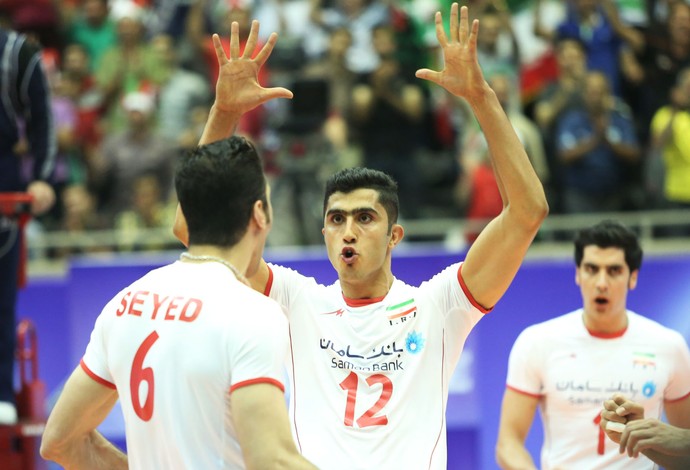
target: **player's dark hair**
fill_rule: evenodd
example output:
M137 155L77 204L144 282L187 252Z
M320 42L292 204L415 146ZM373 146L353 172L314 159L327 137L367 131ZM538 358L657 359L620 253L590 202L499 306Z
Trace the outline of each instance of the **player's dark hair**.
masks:
M607 248L611 247L623 249L625 256L625 260L631 272L638 270L641 266L643 254L637 235L630 229L615 220L604 220L591 227L580 230L577 234L575 240L575 260L577 267L581 264L583 257L585 247L595 245L601 248Z
M349 193L358 189L374 189L378 194L378 201L384 208L388 217L388 228L389 234L393 224L397 222L399 210L398 186L394 179L385 173L380 171L361 167L354 167L341 170L330 176L326 183L323 207L323 212L325 217L330 196L336 192Z
M175 185L178 199L188 227L190 245L205 244L224 247L230 247L236 244L246 232L254 204L260 199L268 218L267 203L267 185L261 160L253 144L243 137L234 136L226 139L196 148L182 157L176 170Z

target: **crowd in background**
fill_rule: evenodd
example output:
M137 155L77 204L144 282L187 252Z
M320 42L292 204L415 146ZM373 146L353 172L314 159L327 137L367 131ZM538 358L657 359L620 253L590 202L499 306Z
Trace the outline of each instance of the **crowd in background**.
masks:
M416 68L439 68L433 19L434 11L448 11L449 0L0 0L0 22L40 43L49 82L60 157L53 180L59 200L53 211L38 220L43 230L77 233L113 228L125 234L116 250L156 248L136 241L138 228L171 227L176 203L171 181L176 161L199 140L212 98L218 70L210 34L218 32L227 48L231 21L240 22L240 38L246 38L252 18L260 20L262 41L273 31L280 33L278 43L259 78L264 86L286 86L294 92L294 99L275 101L244 116L238 130L258 145L271 181L276 221L269 245L320 244L322 181L337 168L361 165L383 170L399 181L402 219L445 217L489 219L502 209L483 133L466 107L414 77ZM690 4L685 0L469 0L470 15L480 20L478 43L480 65L513 124L547 192L552 213L563 214L690 207Z

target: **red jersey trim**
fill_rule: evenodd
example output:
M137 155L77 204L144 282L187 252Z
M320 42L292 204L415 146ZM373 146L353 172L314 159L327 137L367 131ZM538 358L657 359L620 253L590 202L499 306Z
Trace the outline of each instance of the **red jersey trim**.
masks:
M270 266L268 265L267 265L269 273L269 276L265 286L263 294L268 297L270 294L274 278L273 272Z
M506 388L522 395L528 396L534 398L540 399L543 398L543 394L535 394L527 392L511 386L506 384Z
M665 400L665 403L675 403L683 400L689 397L690 396L690 392L678 398L669 400Z
M586 327L587 330L590 335L597 338L604 339L613 339L618 338L623 336L627 330L627 326L621 330L617 332L609 333L605 333L595 332Z
M116 389L116 386L112 383L102 378L96 374L91 370L88 367L85 363L83 359L80 362L80 366L85 373L96 382L107 387L112 389Z
M348 298L343 295L343 298L346 304L350 307L360 307L370 305L375 303L380 302L386 297L384 296L374 298L352 299Z
M471 304L481 312L485 314L493 310L493 307L489 308L485 308L476 301L467 287L462 276L461 272L462 268L462 263L458 269L457 277L461 287L464 293L469 300Z
M259 378L242 381L235 384L230 387L230 393L242 387L262 383L270 384L278 387L284 394L285 390L283 383L278 380L265 377L261 377L263 378Z

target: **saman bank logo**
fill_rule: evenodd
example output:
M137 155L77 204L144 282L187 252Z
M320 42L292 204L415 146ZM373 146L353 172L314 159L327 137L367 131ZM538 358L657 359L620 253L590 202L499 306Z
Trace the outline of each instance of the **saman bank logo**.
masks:
M415 331L411 331L407 336L405 342L407 351L412 354L417 354L421 352L425 344L425 340L421 334Z
M653 381L649 381L644 384L642 390L642 394L647 398L651 398L649 397L653 396L656 391L656 386L654 382Z

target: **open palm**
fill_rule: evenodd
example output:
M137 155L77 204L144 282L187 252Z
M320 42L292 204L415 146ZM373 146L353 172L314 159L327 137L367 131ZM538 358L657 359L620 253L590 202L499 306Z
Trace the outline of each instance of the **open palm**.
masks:
M469 24L467 7L463 5L458 16L458 3L453 3L451 7L450 22L450 37L447 38L443 25L441 12L437 12L435 17L436 35L443 52L444 64L444 69L440 72L427 69L421 69L416 72L416 77L436 83L455 95L467 99L471 99L479 94L486 84L477 60L477 38L479 23L475 18L470 28Z
M259 24L256 20L252 22L250 33L242 55L240 55L239 25L236 21L231 24L230 56L228 57L217 34L214 34L212 38L219 66L219 76L216 86L216 94L215 105L218 109L238 115L242 115L265 102L275 98L292 98L293 94L290 90L281 87L269 88L262 87L258 81L258 73L270 55L277 40L277 33L272 33L256 57L252 58L252 54L258 43Z

